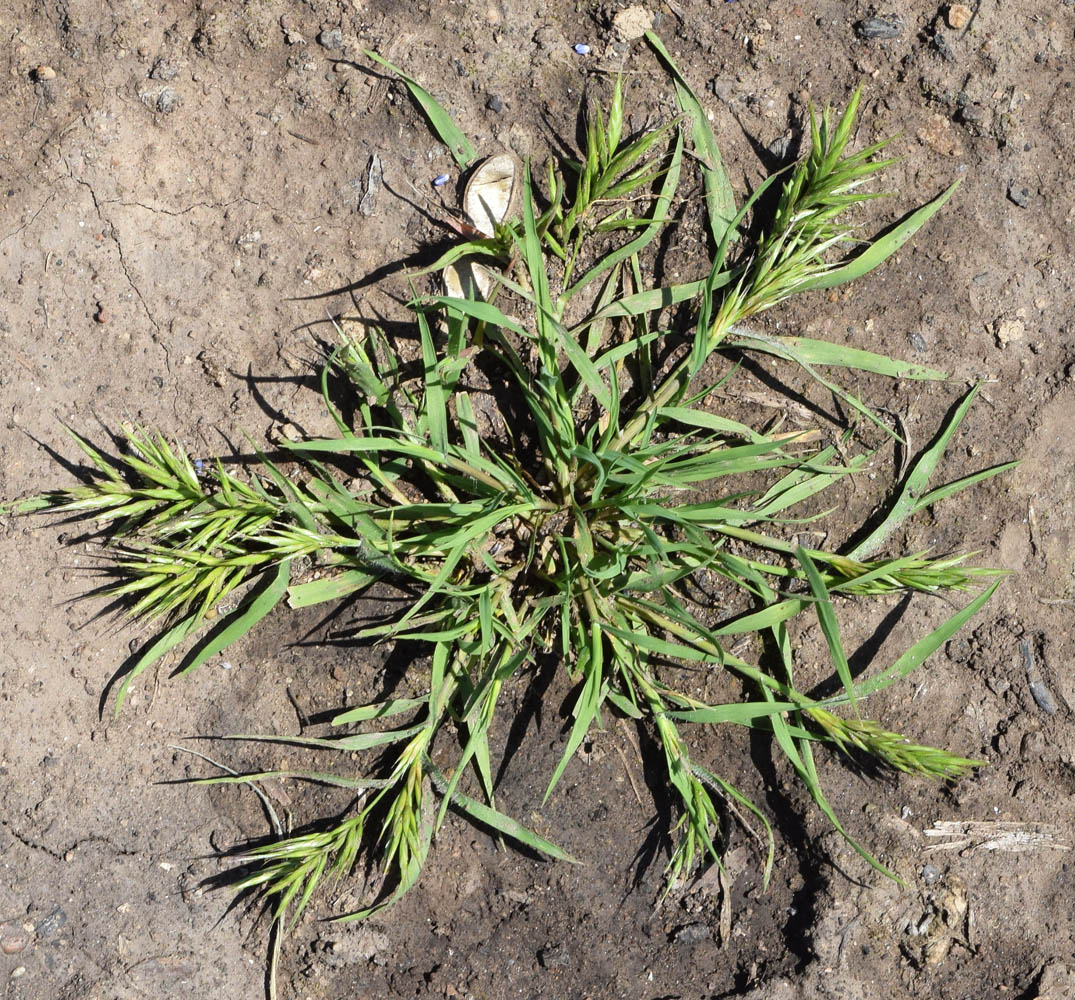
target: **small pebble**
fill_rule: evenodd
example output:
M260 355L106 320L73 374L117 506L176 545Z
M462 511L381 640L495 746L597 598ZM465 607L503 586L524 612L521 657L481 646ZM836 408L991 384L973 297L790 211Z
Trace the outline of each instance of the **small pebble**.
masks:
M318 36L318 41L321 46L328 50L338 50L344 48L344 39L342 30L339 28L335 28L323 31Z
M919 140L941 155L954 157L962 155L963 151L962 143L950 119L940 114L934 114L927 119L917 133Z
M547 945L538 952L538 960L543 968L548 969L567 968L571 963L571 956L567 947L561 943L556 945Z
M993 326L994 335L997 346L1002 349L1006 348L1009 344L1022 341L1025 335L1025 323L1019 318L996 319Z
M105 324L110 320L110 315L104 305L98 304L94 317L95 321L99 324Z
M956 56L951 47L950 47L942 34L938 33L932 38L931 43L937 52L945 61L952 62L956 62Z
M1020 753L1024 758L1028 758L1040 755L1046 749L1046 741L1044 735L1039 731L1024 734L1020 744Z
M25 975L27 970L25 966L19 966L12 970L11 975L12 979L20 978Z
M572 47L576 53L583 56L587 55L591 52L590 46L584 43L577 43Z
M678 928L674 931L672 936L674 943L679 944L692 945L704 940L711 936L709 929L703 922L696 922Z
M966 638L960 637L951 640L946 644L945 649L946 654L951 661L958 663L966 663L970 661L973 655L973 649L970 643Z
M617 35L625 41L632 41L641 37L654 26L654 15L644 7L640 5L633 5L625 9L621 10L613 16L612 26Z
M925 864L921 871L921 875L924 882L928 885L935 883L941 875L936 866L929 864Z
M999 697L1004 695L1010 688L1010 683L1006 678L997 676L992 676L986 679L987 685L993 693Z
M536 31L533 36L533 40L539 49L548 51L559 47L560 38L556 30L550 24L545 24Z
M922 334L917 331L913 331L908 334L908 340L912 348L919 353L926 353L928 350L928 345Z
M162 59L157 59L153 66L149 75L151 79L159 80L167 82L175 78L178 73L178 68L175 66L166 62Z
M964 28L969 22L973 14L972 10L967 4L958 3L948 5L946 13L946 20L949 27L958 30Z
M55 70L51 67L47 65L38 65L33 72L34 79L38 81L48 81L54 79L57 75Z
M861 38L868 40L880 40L891 39L899 36L903 28L902 20L893 14L884 17L874 16L856 22L854 26L855 33Z
M28 936L21 934L7 936L0 940L0 952L6 955L12 955L22 952L26 947L28 943Z
M499 97L494 95L488 99L486 107L495 113L500 113L504 107L503 101Z
M1035 702L1040 709L1048 714L1055 714L1057 711L1057 704L1052 694L1041 680L1033 680L1029 682L1029 688Z
M441 174L434 178L432 182L434 186L439 188L448 183L450 179L450 175L446 174Z
M1035 660L1030 640L1024 639L1019 642L1019 651L1023 660L1027 676L1029 689L1034 700L1040 709L1048 714L1055 714L1058 706L1051 692L1041 679Z
M178 93L170 87L166 87L159 94L156 101L156 107L159 112L163 114L170 114L176 110L181 104L181 99Z
M1025 187L1021 187L1017 181L1010 181L1007 191L1007 196L1010 201L1021 208L1026 208L1029 201L1029 190Z

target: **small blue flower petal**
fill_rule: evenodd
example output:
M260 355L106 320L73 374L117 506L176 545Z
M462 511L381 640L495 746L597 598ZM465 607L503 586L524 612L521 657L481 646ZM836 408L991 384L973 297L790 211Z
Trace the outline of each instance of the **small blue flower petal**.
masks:
M575 52L579 55L587 55L591 52L590 46L584 43L578 43L573 46Z
M441 174L434 178L432 183L436 187L440 187L446 184L450 179L450 175L446 174Z

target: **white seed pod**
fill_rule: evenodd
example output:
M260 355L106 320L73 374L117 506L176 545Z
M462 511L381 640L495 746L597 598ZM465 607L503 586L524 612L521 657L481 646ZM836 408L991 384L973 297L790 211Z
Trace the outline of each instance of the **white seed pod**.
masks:
M443 280L447 296L453 298L481 299L487 301L493 280L487 267L470 259L465 259L444 267Z
M492 237L498 225L511 215L518 199L522 170L517 158L508 152L489 157L477 167L466 186L463 198L463 209L473 226L485 236Z

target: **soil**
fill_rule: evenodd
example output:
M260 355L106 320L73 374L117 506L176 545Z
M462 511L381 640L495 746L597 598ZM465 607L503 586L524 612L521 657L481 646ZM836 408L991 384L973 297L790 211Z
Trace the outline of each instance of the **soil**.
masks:
M978 562L1014 570L990 605L909 683L870 704L886 726L988 763L957 786L860 774L834 754L818 753L822 782L845 825L905 882L874 873L816 812L765 739L740 732L699 734L697 755L761 802L775 819L778 849L771 886L763 892L757 844L733 826L724 887L716 869L662 901L667 805L649 781L646 735L613 720L584 746L549 805L540 807L543 784L563 745L569 681L554 676L511 744L497 802L584 861L577 867L506 850L458 817L447 822L417 889L366 925L325 922L361 899L362 876L326 893L282 942L280 997L849 998L1075 998L1075 877L1069 857L1075 798L1071 609L1075 603L1075 328L1072 324L1075 6L983 0L959 30L959 10L903 0L877 11L865 3L651 1L658 32L708 109L740 195L799 148L807 102L844 104L858 80L866 85L856 144L899 132L886 185L899 196L872 203L864 223L882 227L960 178L959 192L918 238L871 276L835 294L810 296L768 315L767 325L901 356L952 372L949 384L849 380L870 403L898 414L915 453L929 441L971 379L986 383L943 468L947 480L1016 456L1023 464L915 520L901 545L980 551ZM101 442L124 420L160 428L194 454L212 456L291 432L330 431L316 388L315 370L334 315L396 316L408 288L398 263L422 263L446 238L438 202L456 204L458 172L400 86L374 71L361 52L372 47L421 78L483 153L509 147L525 157L574 140L581 96L602 93L626 49L611 30L617 2L488 0L133 3L9 0L0 11L0 496L11 498L70 483L79 458L63 424ZM376 695L389 650L293 643L319 620L282 614L189 677L145 676L116 716L107 683L145 635L72 601L91 588L95 553L69 525L14 517L0 523L0 585L6 615L0 669L0 986L10 998L264 997L267 921L203 882L222 869L213 854L270 829L250 789L181 784L214 768L174 746L195 748L238 769L267 765L264 748L193 742L193 736L247 731L298 733L309 719ZM893 601L841 608L857 669L880 667L952 611L939 600ZM628 48L630 128L668 119L672 88L641 41ZM852 533L899 471L899 455L885 449L827 524L835 541ZM788 391L840 423L840 411L797 373L774 363L765 399L794 415ZM298 822L321 814L339 801L278 781L273 797ZM929 834L943 822L995 824L958 841ZM383 188L363 203L373 153L383 164ZM861 22L875 14L900 23L863 39Z

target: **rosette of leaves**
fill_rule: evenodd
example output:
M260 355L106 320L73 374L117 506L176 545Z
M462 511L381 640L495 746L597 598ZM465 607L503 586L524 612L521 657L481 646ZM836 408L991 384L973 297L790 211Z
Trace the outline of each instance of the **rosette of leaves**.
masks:
M854 431L833 442L752 427L706 407L719 383L707 380L714 355L732 348L799 364L867 421L885 426L865 403L822 374L832 366L907 379L942 378L942 373L848 347L752 331L748 321L787 298L853 281L887 259L946 202L954 185L874 240L861 240L852 221L866 182L886 166L880 144L849 152L859 93L841 115L809 116L810 153L790 170L770 178L738 205L702 108L654 35L649 39L675 84L681 115L653 131L627 136L619 81L606 110L592 109L580 158L549 164L542 192L526 168L520 220L448 251L436 266L477 254L500 266L491 300L414 297L415 365L377 328L343 339L325 367L324 396L339 429L336 437L288 443L289 462L260 461L238 474L217 463L201 472L160 434L131 429L125 456L110 460L76 437L95 470L89 481L21 504L106 523L113 597L127 601L134 620L164 622L164 630L134 662L118 692L120 705L132 679L176 647L189 646L182 668L191 670L242 636L282 601L298 608L361 594L377 583L408 595L407 610L358 634L371 641L419 641L429 653L406 677L407 692L336 716L336 735L271 738L328 752L369 753L389 762L381 772L266 772L201 780L252 781L290 775L353 789L352 807L334 821L247 850L236 886L270 894L276 916L299 915L326 874L344 875L370 850L386 871L383 892L349 919L366 917L413 886L449 808L551 858L574 859L496 808L490 736L503 694L541 657L555 656L576 687L562 755L548 779L547 800L587 734L609 712L635 719L655 736L679 815L666 872L669 886L721 852L721 796L765 829L767 878L773 859L773 836L762 810L691 751L691 727L733 725L766 730L831 823L844 830L824 795L813 756L819 742L913 774L956 779L976 762L943 750L918 745L864 715L868 696L907 676L981 608L999 584L995 571L968 567L964 555L877 554L895 527L915 512L1009 467L993 467L931 490L928 481L975 394L968 393L934 443L916 459L873 531L851 549L804 548L794 530L801 505L860 471L868 455L843 458ZM906 592L976 591L970 602L881 671L853 678L837 620L838 599ZM681 181L689 173L701 180L711 243L710 267L693 281L657 287L647 281L655 242L672 227ZM817 700L798 688L790 621L815 617L830 655L838 693ZM467 375L478 361L499 371L511 388L511 411L493 436L477 413ZM750 695L741 703L707 704L675 684L674 664L736 674ZM443 139L467 163L469 144L418 82L404 79ZM332 408L328 373L344 376L356 397L352 421ZM748 634L761 634L774 654L763 664L741 659L729 646ZM734 596L725 615L697 599L703 576ZM456 755L446 771L430 755L437 740ZM303 559L316 560L316 579L294 579ZM672 307L691 324L664 328ZM210 617L228 599L239 607L220 619Z

